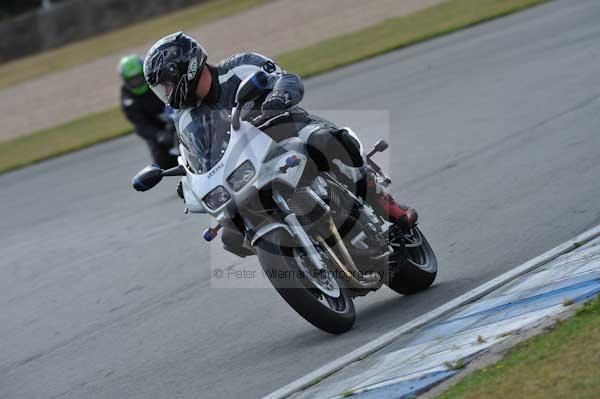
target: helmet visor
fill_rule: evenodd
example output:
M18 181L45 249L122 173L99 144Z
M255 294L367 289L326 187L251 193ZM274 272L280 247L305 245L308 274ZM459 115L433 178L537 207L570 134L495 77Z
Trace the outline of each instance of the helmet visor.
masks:
M174 108L178 108L178 104L180 104L181 97L185 97L187 93L186 75L180 73L175 63L169 63L155 70L155 73L148 76L146 80L150 83L150 87L157 97L162 100L165 104L172 106Z
M175 89L175 84L167 81L167 82L160 83L150 87L156 96L166 104L169 105L172 96Z

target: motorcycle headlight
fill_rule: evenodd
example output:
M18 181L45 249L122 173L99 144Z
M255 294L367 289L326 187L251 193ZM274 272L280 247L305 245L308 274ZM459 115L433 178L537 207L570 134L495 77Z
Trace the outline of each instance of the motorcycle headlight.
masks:
M203 200L208 207L213 210L217 209L225 203L231 198L229 194L226 189L222 186L218 186L218 187L214 189L205 196Z
M227 179L228 183L235 192L241 190L255 175L255 169L250 161L245 161L237 168L234 171Z

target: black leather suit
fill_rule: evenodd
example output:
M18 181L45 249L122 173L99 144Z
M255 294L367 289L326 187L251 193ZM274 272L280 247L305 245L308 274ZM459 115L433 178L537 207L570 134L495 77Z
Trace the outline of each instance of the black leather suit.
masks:
M149 90L144 95L135 95L129 91L126 87L121 86L121 110L129 121L134 125L135 131L147 144L149 148L154 162L158 164L163 168L169 168L177 165L177 158L169 153L171 146L158 144L157 135L166 128L165 122L160 117L165 108L165 104Z
M287 99L286 103L292 110L292 117L285 127L268 133L277 141L295 134L306 124L318 122L323 128L311 133L307 143L311 157L322 171L331 169L330 161L335 158L350 166L355 167L363 166L363 159L360 152L360 145L354 137L330 122L310 115L300 108L295 106L302 100L304 93L304 88L299 76L285 72L270 59L259 54L253 53L242 53L229 57L215 66L208 66L212 76L212 84L209 94L193 112L203 112L209 113L215 110L231 110L235 104L235 97L239 84L247 77L262 69L268 74L270 92L266 91L264 96L256 101L259 107L261 102L274 95L283 96ZM191 109L182 109L178 114L179 118Z

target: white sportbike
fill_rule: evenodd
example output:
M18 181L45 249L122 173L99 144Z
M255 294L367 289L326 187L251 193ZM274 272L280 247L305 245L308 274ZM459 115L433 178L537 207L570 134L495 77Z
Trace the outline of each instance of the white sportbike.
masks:
M252 76L241 83L236 96L237 106L230 112L214 112L197 123L187 120L180 121L180 149L179 166L165 171L153 165L146 167L133 178L133 187L139 191L146 191L158 184L164 176L182 176L181 192L188 210L193 213L208 213L216 219L217 225L205 231L205 238L211 241L222 226L238 235L240 244L237 248L226 248L241 256L257 256L266 275L284 300L300 315L315 326L327 332L336 334L351 330L356 316L352 298L377 290L385 284L400 294L413 294L428 288L436 277L437 263L434 253L419 228L403 231L376 215L372 207L353 192L335 173L316 170L306 150L305 140L316 127L310 124L302 128L295 136L276 142L265 132L290 115L285 113L267 117L241 118L239 114L260 89L260 76ZM366 157L370 170L384 187L390 183L390 179L370 158L388 147L382 139Z

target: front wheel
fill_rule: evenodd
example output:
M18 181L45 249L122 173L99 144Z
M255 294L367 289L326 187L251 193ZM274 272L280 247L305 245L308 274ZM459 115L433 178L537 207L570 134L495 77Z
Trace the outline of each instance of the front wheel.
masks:
M414 228L409 234L403 234L399 241L391 243L395 250L394 258L390 266L390 278L387 284L392 290L404 295L408 295L415 294L430 287L436 278L437 272L437 261L434 253L429 243L423 234L418 228Z
M318 279L306 265L307 259L294 244L292 237L284 230L276 229L262 237L257 243L257 254L261 265L267 276L277 291L290 306L301 316L316 327L331 334L341 334L351 329L355 321L355 308L346 288L332 274Z

